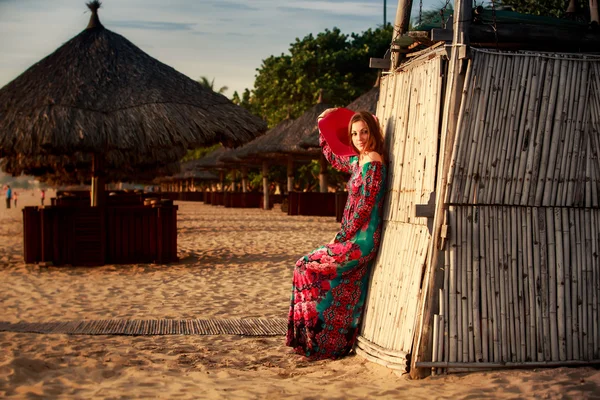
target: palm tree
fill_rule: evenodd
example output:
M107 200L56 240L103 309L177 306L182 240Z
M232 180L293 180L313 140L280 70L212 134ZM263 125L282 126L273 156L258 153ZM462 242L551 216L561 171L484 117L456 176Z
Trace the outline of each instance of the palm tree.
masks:
M217 92L214 87L214 77L211 82L207 77L203 76L201 76L197 82L199 83L203 86L211 90L220 94L222 94L229 89L227 86L222 86Z

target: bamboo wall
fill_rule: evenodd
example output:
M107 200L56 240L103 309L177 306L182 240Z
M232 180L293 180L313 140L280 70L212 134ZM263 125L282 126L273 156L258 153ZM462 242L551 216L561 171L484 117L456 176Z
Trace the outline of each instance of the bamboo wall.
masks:
M600 360L600 258L600 210L599 206L600 176L600 58L580 55L487 52L473 50L463 94L458 133L448 177L448 190L446 222L449 234L444 253L444 282L440 294L439 312L433 319L433 362L458 363L470 367L482 365L536 364ZM445 364L457 368L460 364Z
M443 53L433 53L434 57L405 64L402 70L382 77L377 114L384 128L389 157L386 202L384 212L382 244L373 269L362 329L357 348L357 352L368 359L398 370L405 370L407 354L411 352L418 303L424 265L431 236L427 226L427 218L415 218L415 204L427 204L435 185L437 152L444 60Z

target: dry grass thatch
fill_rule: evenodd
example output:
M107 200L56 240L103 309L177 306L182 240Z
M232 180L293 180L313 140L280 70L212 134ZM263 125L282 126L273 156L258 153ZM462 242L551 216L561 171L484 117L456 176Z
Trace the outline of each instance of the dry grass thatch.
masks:
M380 91L379 86L375 86L367 92L357 98L351 103L345 107L351 110L356 111L360 111L364 110L369 112L375 115ZM318 131L311 135L300 142L300 147L305 148L319 148L319 135Z
M75 152L100 154L113 159L112 165L143 164L149 161L166 164L177 160L185 154L186 149L220 142L230 145L247 143L267 128L264 122L232 102L146 54L123 36L105 29L99 21L97 15L98 1L89 4L92 14L89 26L54 52L31 67L0 90L0 157L51 155L69 155Z
M0 159L0 168L14 176L26 175L39 177L41 181L63 184L77 183L83 180L87 181L91 178L92 164L92 154L77 152L70 155L40 155L34 156L16 155ZM100 175L104 177L107 182L150 180L157 176L169 175L180 172L179 161L169 163L155 162L151 160L136 164L118 164L111 155L116 153L110 153L106 159Z
M186 165L187 170L198 170L221 169L225 169L226 167L225 163L220 159L234 150L232 149L223 147L219 147L210 153L199 159L190 161Z
M269 147L274 142L278 140L281 135L295 120L285 119L268 131L263 135L244 145L229 152L221 157L221 161L231 164L259 165L262 161L261 155L264 148Z
M238 158L261 160L264 159L272 160L283 159L290 155L308 158L314 158L319 157L320 151L299 147L301 142L312 135L318 134L317 117L325 110L332 106L322 103L318 103L303 114L297 119L282 125L285 121L281 123L263 136L244 146L247 147L243 156Z

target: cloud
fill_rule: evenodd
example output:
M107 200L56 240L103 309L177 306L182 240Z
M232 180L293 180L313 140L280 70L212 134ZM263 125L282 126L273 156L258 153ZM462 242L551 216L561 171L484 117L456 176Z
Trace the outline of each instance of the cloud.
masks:
M127 20L125 21L111 21L111 27L137 29L148 30L171 31L188 31L193 30L193 27L197 24L193 23L179 23L175 22L155 21L141 21Z
M221 1L219 1L212 3L213 8L214 7L239 11L258 11L261 9L260 8L248 5L247 3L233 2Z

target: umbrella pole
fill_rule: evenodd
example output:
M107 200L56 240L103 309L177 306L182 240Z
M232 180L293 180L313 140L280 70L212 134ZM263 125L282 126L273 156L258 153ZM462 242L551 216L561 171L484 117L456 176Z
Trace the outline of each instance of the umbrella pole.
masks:
M91 207L100 207L104 205L105 195L105 180L102 172L101 172L103 165L103 157L97 154L93 154L92 169L91 194Z
M263 209L265 210L269 210L269 192L268 171L268 165L267 161L263 161L262 165L262 169L263 191Z
M320 171L319 176L320 192L325 194L328 190L327 173L327 161L324 155L320 155Z
M246 166L242 166L242 192L245 193L247 192L247 185L248 173L247 168Z
M287 191L288 193L294 190L294 160L292 155L288 155L287 164Z

